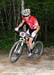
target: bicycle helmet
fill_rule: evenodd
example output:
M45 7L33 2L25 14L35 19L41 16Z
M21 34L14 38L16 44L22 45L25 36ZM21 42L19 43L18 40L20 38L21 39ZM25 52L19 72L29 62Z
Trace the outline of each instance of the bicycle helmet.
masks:
M25 16L29 16L31 12L30 9L25 9L23 10L22 11L22 15Z

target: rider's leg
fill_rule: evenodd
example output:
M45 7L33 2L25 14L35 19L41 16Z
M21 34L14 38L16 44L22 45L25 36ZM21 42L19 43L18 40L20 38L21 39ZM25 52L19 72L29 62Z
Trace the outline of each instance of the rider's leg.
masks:
M31 34L31 37L29 39L29 49L30 53L29 56L33 55L31 54L33 50L33 42L32 42L34 38L36 35L34 32L34 30Z
M33 38L30 37L29 40L29 50L31 51L33 47L32 44Z
M26 43L29 48L29 39L28 40L27 38ZM29 29L25 32L30 35L29 30Z
M29 52L28 56L31 57L32 55L32 51L33 49L32 44L32 40L33 40L30 36L29 41L29 45L28 43L29 47Z
M29 40L27 44L29 48L29 55L27 56L31 56L32 54L31 55L33 48L33 42L32 44L33 38L34 38L36 34L34 34L34 31L28 29L26 33L30 34L30 36Z

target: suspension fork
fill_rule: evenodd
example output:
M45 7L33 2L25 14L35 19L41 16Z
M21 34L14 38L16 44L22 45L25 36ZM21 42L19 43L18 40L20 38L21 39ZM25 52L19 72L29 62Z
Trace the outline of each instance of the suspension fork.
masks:
M20 50L21 50L24 44L24 40L21 40L21 45L19 49Z
M14 53L17 49L19 44L17 40L17 45L14 51Z

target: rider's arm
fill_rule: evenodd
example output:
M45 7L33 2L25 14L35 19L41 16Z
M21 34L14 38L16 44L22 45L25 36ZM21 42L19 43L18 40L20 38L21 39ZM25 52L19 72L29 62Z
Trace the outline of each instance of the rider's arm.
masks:
M24 20L22 20L22 22L18 25L18 29L23 26L24 22Z
M20 27L22 27L25 21L23 19L22 22L18 25L19 26L15 28L15 31L18 31Z
M39 23L36 28L36 32L37 34L40 29Z
M35 27L36 31L37 34L40 29L40 26L37 20Z

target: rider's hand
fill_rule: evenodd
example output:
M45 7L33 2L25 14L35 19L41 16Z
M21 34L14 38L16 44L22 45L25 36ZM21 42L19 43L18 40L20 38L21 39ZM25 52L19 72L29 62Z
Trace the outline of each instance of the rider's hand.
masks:
M13 30L18 31L20 29L17 27Z

